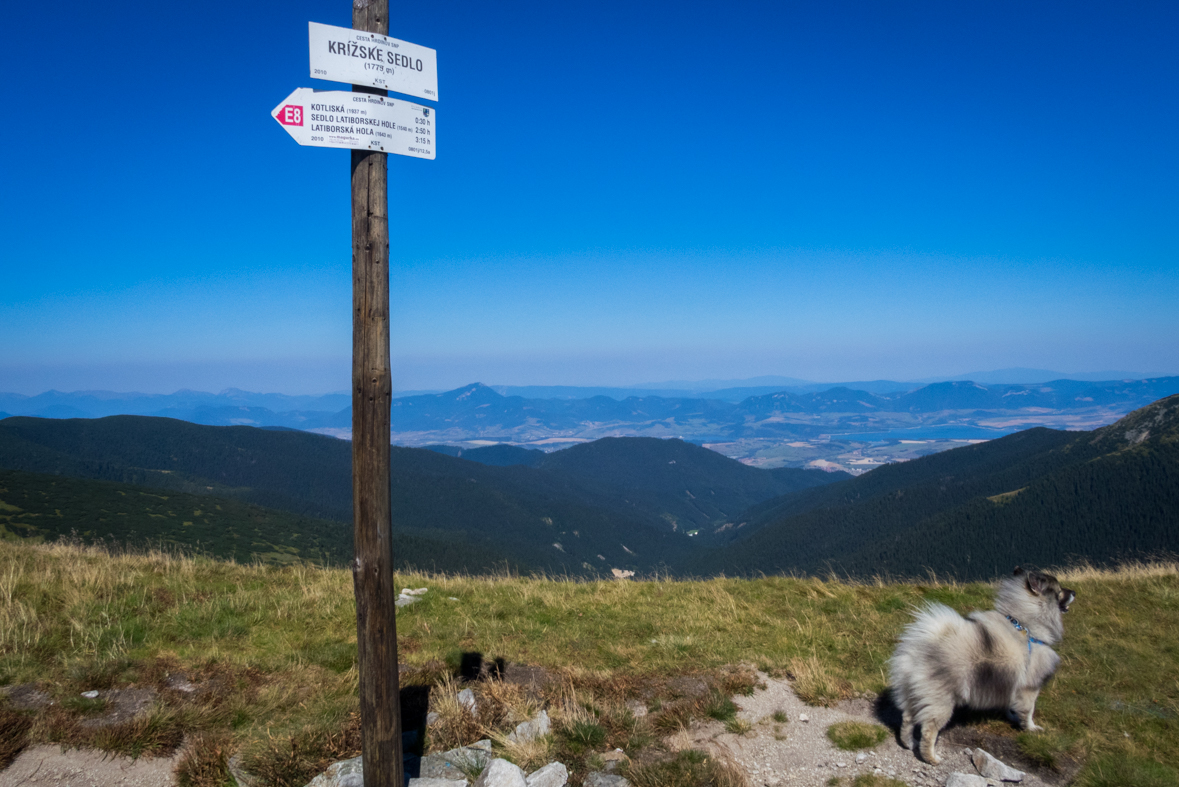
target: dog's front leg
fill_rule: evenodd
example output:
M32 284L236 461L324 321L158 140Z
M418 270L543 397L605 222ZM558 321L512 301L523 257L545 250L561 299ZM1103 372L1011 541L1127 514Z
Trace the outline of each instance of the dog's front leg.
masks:
M1022 728L1029 731L1039 731L1043 728L1035 724L1033 718L1036 702L1040 688L1024 688L1018 689L1011 709Z

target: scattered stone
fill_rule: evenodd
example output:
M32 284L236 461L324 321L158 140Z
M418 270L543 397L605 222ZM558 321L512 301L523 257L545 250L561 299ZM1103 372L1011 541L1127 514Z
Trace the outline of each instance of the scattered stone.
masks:
M1007 765L980 748L975 750L971 756L972 762L982 776L993 779L1010 782L1021 782L1025 774Z
M552 762L535 771L526 777L526 787L564 787L568 780L568 772L566 766L559 762Z
M414 596L419 596L424 594L428 592L428 588L423 587L423 588L414 589L412 590L403 588L400 592L401 595Z
M464 689L458 693L457 698L460 705L464 707L473 714L477 713L476 702L472 689L468 689Z
M198 687L181 674L169 674L165 680L166 686L170 689L184 693L192 693L196 691Z
M855 762L858 764L863 764L868 758L867 754L862 752L856 755Z
M618 775L601 772L591 772L586 777L583 782L584 787L630 787L629 781L623 777Z
M634 570L622 570L615 568L611 568L612 574L616 579L626 579L634 576L635 574Z
M104 693L105 711L103 715L82 720L80 724L83 728L92 729L113 726L125 723L150 710L156 698L156 690L149 688L127 688L109 690Z
M456 597L448 597L448 600L453 601L457 601L460 600Z
M502 758L496 758L490 763L475 782L473 787L527 787L526 779L522 770L514 764Z
M460 747L441 753L428 755L422 758L420 764L421 777L449 779L465 779L467 773L485 769L492 760L490 740L483 740L465 747Z
M531 720L517 725L514 731L508 735L508 741L514 743L523 743L548 734L551 730L551 723L546 710L542 710Z
M426 722L428 726L435 724L439 720L440 716L437 712L427 712Z
M99 693L97 690L89 690L91 691L82 692L81 695L84 698L90 699L94 699L98 697Z
M630 711L633 717L637 719L646 717L648 714L648 710L645 704L637 700L631 700L627 702L625 707Z
M837 762L835 767L842 768L846 768L847 764L843 762Z
M399 595L395 601L395 606L399 608L415 603L420 600L418 597L414 596Z
M805 713L800 713L799 716L799 721L804 722L809 722L809 716Z
M20 710L37 710L48 705L52 704L50 697L47 693L38 689L35 683L26 683L15 685L0 687L0 695L6 696L11 706Z
M454 779L423 777L408 779L408 787L467 787L469 782L465 779Z
M466 779L466 774L454 764L448 761L445 754L431 754L421 758L419 772L422 778L454 780Z
M305 787L363 787L363 771L362 756L338 762L330 766L322 773L313 778Z
M987 787L987 781L981 776L959 772L955 772L950 774L946 782L945 787Z

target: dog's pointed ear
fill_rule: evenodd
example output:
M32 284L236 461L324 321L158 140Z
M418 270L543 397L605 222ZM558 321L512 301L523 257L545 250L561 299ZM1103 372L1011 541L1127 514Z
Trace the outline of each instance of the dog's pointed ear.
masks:
M1028 590L1035 595L1041 595L1049 589L1050 583L1049 579L1045 576L1041 574L1033 572L1026 575L1025 584Z
M1013 576L1022 576L1025 572L1023 568L1019 566L1016 566L1013 572Z

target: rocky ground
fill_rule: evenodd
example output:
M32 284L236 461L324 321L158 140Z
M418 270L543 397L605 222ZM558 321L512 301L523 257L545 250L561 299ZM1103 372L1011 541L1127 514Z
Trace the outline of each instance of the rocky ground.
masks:
M831 708L810 707L798 698L788 682L761 674L753 695L733 697L739 708L738 718L749 726L744 733L727 732L723 722L698 722L665 740L671 750L702 749L730 759L746 773L750 787L828 787L833 777L848 785L860 774L878 774L914 787L944 787L955 773L979 776L971 756L981 748L1026 772L1020 783L1029 787L1061 787L1068 779L1058 774L1034 771L1027 762L1021 762L1009 739L984 736L971 726L950 727L938 743L943 762L936 766L922 762L900 746L892 734L875 747L860 752L839 750L827 737L828 726L843 721L881 722L882 711L872 702L860 698ZM34 746L23 751L10 767L0 773L0 787L170 787L175 784L174 766L178 757L131 759L89 750L63 750L58 746ZM144 698L124 692L112 703L111 716L120 719L146 705ZM463 779L461 773L427 773L424 767L422 776ZM984 780L962 781L963 785L1001 784L997 779Z
M845 778L848 784L859 774L879 774L916 787L943 787L954 772L979 775L970 757L979 746L990 746L992 754L1004 758L1008 753L1001 738L990 741L970 740L972 747L959 742L972 737L949 728L938 743L943 762L935 767L919 760L913 753L901 747L894 734L872 749L859 752L838 750L825 733L830 724L851 720L879 724L875 704L863 699L844 702L833 708L810 707L798 698L787 681L760 675L760 687L752 695L733 698L740 709L737 717L752 724L752 730L742 735L728 733L720 722L697 724L667 741L675 748L703 748L731 757L747 774L751 787L824 787L832 777ZM1062 782L1028 771L1020 783L1029 787L1058 786ZM786 723L774 722L775 712L785 714Z

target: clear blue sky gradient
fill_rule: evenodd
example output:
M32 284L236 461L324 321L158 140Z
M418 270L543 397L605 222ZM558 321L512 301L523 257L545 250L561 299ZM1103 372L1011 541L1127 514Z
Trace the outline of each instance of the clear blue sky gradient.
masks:
M390 35L439 50L437 161L390 156L394 381L398 389L445 388L476 380L505 384L604 384L776 374L819 380L925 377L1013 365L1079 371L1114 368L1179 373L1179 6L1172 3L402 3L392 0ZM53 6L62 27L46 27L44 9L26 2L6 5L0 50L6 97L0 125L0 390L240 388L305 393L347 389L351 331L348 152L298 147L268 114L295 87L348 88L308 78L307 21L350 26L350 3L72 3Z

